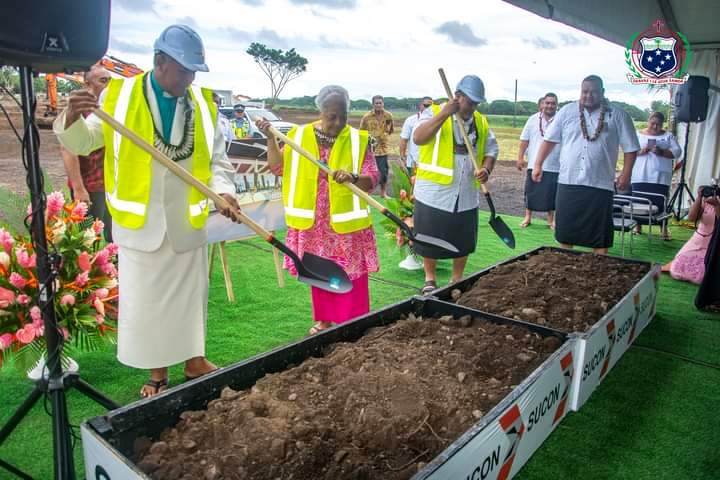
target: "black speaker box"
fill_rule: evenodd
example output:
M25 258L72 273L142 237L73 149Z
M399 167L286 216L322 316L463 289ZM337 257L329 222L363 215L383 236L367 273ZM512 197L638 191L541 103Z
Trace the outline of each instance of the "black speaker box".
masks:
M676 121L688 123L695 122L702 122L707 118L708 100L709 78L702 76L690 76L686 82L680 85L676 91L674 102L676 109Z
M108 46L110 19L110 0L0 0L0 65L29 66L35 71L49 73L81 71L86 70L103 57Z

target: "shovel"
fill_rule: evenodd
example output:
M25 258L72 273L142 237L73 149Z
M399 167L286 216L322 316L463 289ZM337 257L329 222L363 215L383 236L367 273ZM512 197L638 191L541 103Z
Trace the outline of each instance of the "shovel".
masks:
M480 183L480 187L487 201L490 211L490 217L489 224L494 231L509 248L515 249L515 240L514 235L508 226L500 217L496 216L496 211L489 191L487 187L484 183ZM477 158L474 150L465 130L464 123L458 111L455 115L457 123L463 137L466 147L476 169L480 170L481 166ZM449 85L443 69L439 68L439 73L449 99L455 98Z
M272 234L241 211L233 209L233 216L249 227L269 243L287 255L294 263L298 273L298 281L335 293L346 293L352 289L352 284L345 271L333 261L305 252L301 261L297 254L276 238ZM187 184L197 189L213 201L220 208L230 208L227 201L191 175L188 171L156 149L101 109L97 109L93 112L114 130L130 140L175 174Z
M343 183L342 185L348 188L356 195L364 200L370 205L378 210L385 216L400 227L410 240L415 242L444 250L453 253L459 253L458 249L450 243L441 239L427 235L414 233L410 227L392 212L379 202L373 198L367 193L352 183ZM281 140L287 145L314 164L319 168L327 173L330 178L335 172L328 166L317 159L309 152L285 135L278 131L273 127L269 127L270 134Z

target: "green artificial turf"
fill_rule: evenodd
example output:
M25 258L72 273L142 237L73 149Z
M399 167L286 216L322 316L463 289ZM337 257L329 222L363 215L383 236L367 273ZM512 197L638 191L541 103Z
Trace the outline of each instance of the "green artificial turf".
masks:
M565 479L715 479L720 468L716 437L720 426L716 411L720 403L720 369L696 363L692 360L720 366L720 315L698 312L692 304L697 287L662 276L656 317L636 341L637 346L630 349L578 413L570 413L517 476L522 479L558 478ZM220 263L217 259L211 276L207 346L207 356L221 367L302 338L312 323L308 288L286 275L286 288L278 289L272 255L264 242L255 239L226 245L237 302L227 302ZM0 449L0 456L40 479L52 478L51 422L40 403ZM395 247L392 239L383 236L377 215L375 220L382 271L371 275L370 287L373 310L416 294L423 283L422 271L409 272L396 267L406 254ZM133 402L148 373L124 367L115 360L115 348L108 347L106 351L77 355L83 378L122 404ZM499 241L488 225L485 211L481 215L478 249L468 262L467 274L541 245L555 245L551 230L539 219L527 229L518 229L520 218L503 216L516 235L517 250L510 250ZM671 259L692 231L673 226L674 241L664 242L655 237L649 245L645 235L634 238L634 250L630 254L626 235L626 256L663 263ZM10 367L0 371L0 424L4 424L32 387L28 380ZM74 424L103 413L103 409L74 391L68 395L69 414ZM439 264L439 286L450 279L450 263L446 261ZM79 476L83 477L81 446L75 450ZM171 383L182 379L181 367L171 368ZM619 237L610 254L620 255ZM0 478L10 478L6 472L0 469Z

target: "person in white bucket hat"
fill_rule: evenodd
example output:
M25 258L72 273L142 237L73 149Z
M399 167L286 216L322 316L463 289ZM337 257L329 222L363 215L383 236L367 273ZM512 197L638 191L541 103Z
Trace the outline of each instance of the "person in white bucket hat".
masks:
M92 113L100 105L103 110L184 167L237 208L231 167L225 154L225 139L218 125L218 112L210 90L192 86L196 71L208 72L202 40L193 29L185 25L171 25L163 31L154 44L154 67L152 71L130 78L112 80L100 99L85 89L70 95L67 109L54 121L54 131L65 148L76 154L85 154L102 146L106 147L105 163L106 203L113 217L113 237L119 248L119 281L118 358L124 365L150 370L150 378L141 388L140 395L148 398L168 389L168 366L184 361L186 378L195 378L218 368L205 358L205 327L207 315L208 278L206 221L209 207L207 198L194 188L190 188L175 175L129 141L114 132ZM223 214L230 216L230 210L221 210Z

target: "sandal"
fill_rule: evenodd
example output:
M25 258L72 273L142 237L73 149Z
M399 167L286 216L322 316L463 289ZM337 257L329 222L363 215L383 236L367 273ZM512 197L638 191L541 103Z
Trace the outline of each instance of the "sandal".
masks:
M438 288L437 287L436 281L432 280L426 280L423 287L421 290L421 294L424 295L428 295Z
M520 228L526 228L531 225L531 221L529 220L523 220L519 225Z
M163 392L168 389L169 380L166 376L164 379L158 380L149 379L142 387L140 393L140 398L149 398L157 395ZM149 389L154 389L154 392L150 392Z
M331 327L331 325L323 325L323 322L316 322L308 331L309 335L314 335L319 333Z

